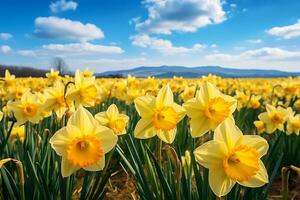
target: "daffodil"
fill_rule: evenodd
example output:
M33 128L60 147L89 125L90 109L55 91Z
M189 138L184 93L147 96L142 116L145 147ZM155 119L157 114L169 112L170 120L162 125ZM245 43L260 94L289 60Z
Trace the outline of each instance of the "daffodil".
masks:
M222 94L218 89L209 82L205 82L200 88L197 93L196 97L186 102L183 106L187 110L187 114L191 119L190 123L191 129L191 133L192 137L199 137L201 136L210 130L214 130L218 125L228 118L231 118L232 113L236 110L237 102L233 97L226 95Z
M144 96L139 97L134 100L135 106L138 113L141 117L136 126L134 132L135 137L141 139L145 139L153 137L156 135L163 141L167 143L172 143L175 138L177 130L177 124L185 115L185 110L179 105L174 102L173 98L173 94L168 84L161 89L156 97L150 95Z
M250 98L248 105L248 107L252 108L253 109L258 109L260 106L261 105L260 102L261 97L259 96L252 95Z
M300 114L298 114L294 116L290 116L287 121L287 134L289 135L293 133L296 133L294 134L299 135L300 129Z
M121 135L126 133L126 127L129 120L129 118L128 116L124 114L120 114L118 109L116 105L115 104L111 104L105 112L101 112L95 115L95 118L100 124L109 128L117 135Z
M52 88L47 88L45 91L45 100L43 104L43 109L47 110L45 111L50 111L54 110L56 114L60 119L69 107L73 112L74 111L74 107L72 101L68 99L65 99L64 94L65 87L64 84L59 81L57 81Z
M25 137L25 126L23 125L21 126L14 126L12 129L10 136L10 140L13 144L14 143L17 141L18 138L22 143L24 141Z
M16 82L15 75L11 75L9 71L10 70L5 70L5 75L4 80L6 88L7 87L14 86Z
M68 177L73 173L81 168L88 171L98 171L103 169L105 165L105 154L115 147L118 138L111 130L103 126L101 126L87 110L81 106L71 115L66 127L59 130L54 134L50 140L51 145L58 155L62 157L61 167L62 177Z
M278 129L279 130L284 131L284 124L289 116L293 114L293 112L291 109L291 108L286 109L280 106L277 107L277 108L269 104L267 104L266 107L266 112L262 113L258 116L259 120L263 122L265 124L266 128L266 132L270 134L274 132L274 131Z
M268 152L268 143L264 138L254 135L243 135L241 131L234 125L233 121L228 119L217 127L214 134L214 139L203 144L194 151L195 158L199 164L209 169L209 184L213 192L218 196L224 196L230 192L230 191L236 183L246 187L260 187L267 183L268 183L268 175L265 167L260 158Z
M54 81L58 80L60 78L59 73L59 71L57 71L51 68L50 72L46 73L46 76L49 80Z
M95 101L96 103L98 93L96 81L94 76L92 77L84 77L83 74L78 71L76 71L75 78L75 85L71 85L70 89L68 89L66 94L66 98L75 101L76 106L80 105L84 106L89 107L95 106Z
M257 130L257 131L259 134L265 132L266 129L265 124L264 122L258 120L253 122L255 123L254 124Z
M190 151L187 150L187 152L186 150L184 156L181 156L181 160L182 166L184 170L185 176L188 176L191 165L191 160ZM194 171L193 170L191 176L195 175L194 174Z
M31 92L27 92L22 96L21 100L13 101L9 101L7 104L7 108L8 110L13 112L15 117L17 121L17 125L19 125L23 124L28 121L29 121L33 123L38 123L39 121L42 117L41 105L37 96L37 95L31 93Z

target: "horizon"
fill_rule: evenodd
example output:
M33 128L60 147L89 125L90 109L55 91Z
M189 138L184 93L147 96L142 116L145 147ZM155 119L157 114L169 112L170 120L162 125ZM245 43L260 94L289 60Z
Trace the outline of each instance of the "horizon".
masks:
M224 68L243 69L271 69L290 72L299 72L300 64L300 47L295 44L300 44L300 2L296 0L287 1L281 0L274 1L228 0L136 0L128 1L118 0L106 1L84 0L51 0L43 1L31 0L27 1L15 0L1 2L0 17L7 20L1 20L0 41L0 64L7 65L19 65L49 70L55 57L62 57L72 71L88 68L96 73L131 69L142 66L183 66L187 67L210 66L219 66Z

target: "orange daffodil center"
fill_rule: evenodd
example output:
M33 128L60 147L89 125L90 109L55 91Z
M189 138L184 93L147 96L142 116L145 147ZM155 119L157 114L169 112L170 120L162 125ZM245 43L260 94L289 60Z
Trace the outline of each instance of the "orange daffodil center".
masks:
M246 181L256 174L259 169L259 155L256 149L249 147L245 145L239 145L230 151L230 153L224 158L223 163L223 168L227 176L236 181Z
M207 106L204 111L204 115L211 120L218 124L225 120L230 114L230 104L222 98L220 97L216 97L218 98L213 98L209 100Z
M75 166L82 168L95 164L98 160L102 159L104 155L104 153L101 147L101 143L99 139L94 136L87 135L87 136L78 137L74 139L68 144L67 149L67 158L70 163Z
M174 109L174 108L166 106L166 107L159 108L155 109L153 117L153 123L155 128L167 131L174 129L176 127L179 117L179 116Z
M30 117L34 116L37 112L37 106L33 104L27 104L24 106L24 110L23 110L25 115Z
M114 119L116 120L112 120L108 123L108 127L112 129L115 133L120 134L121 134L126 127L126 123L124 119Z

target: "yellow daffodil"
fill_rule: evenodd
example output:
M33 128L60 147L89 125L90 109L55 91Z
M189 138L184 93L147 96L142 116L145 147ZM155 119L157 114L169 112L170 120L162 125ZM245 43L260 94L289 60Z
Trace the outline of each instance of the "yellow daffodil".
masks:
M236 101L233 97L223 94L214 86L211 83L205 82L200 88L197 93L196 97L186 102L183 106L187 110L187 114L191 119L190 123L191 129L191 133L192 137L199 137L201 136L210 130L214 130L218 125L228 118L230 118L232 114L235 110L237 105Z
M289 135L293 133L296 133L294 134L299 135L300 129L300 114L298 114L294 116L290 116L287 121L287 134Z
M14 86L16 82L15 75L11 75L9 71L10 70L5 70L5 75L4 80L6 88L7 87Z
M43 109L44 109L49 112L53 110L54 110L56 114L60 119L69 107L73 112L74 111L74 107L72 101L67 99L68 100L65 99L64 94L65 87L64 84L59 81L57 81L52 88L47 88L45 91L45 101L43 104Z
M108 107L107 111L103 112L101 112L95 115L95 118L100 124L109 128L117 135L121 135L126 133L126 128L129 118L128 116L124 114L120 114L118 109L116 105L114 104L113 104Z
M230 191L236 183L246 187L260 187L267 183L268 183L268 175L264 165L260 158L268 152L268 143L264 138L254 135L243 135L241 131L236 127L232 121L228 119L217 127L214 134L214 139L203 144L194 151L195 158L199 164L209 169L209 184L213 192L218 196L224 196L230 192Z
M249 101L248 106L249 107L253 109L258 109L260 106L261 105L260 102L261 97L260 96L256 96L254 95L252 96L251 96Z
M15 117L17 121L17 125L19 125L23 124L28 121L32 122L33 123L38 123L42 116L41 104L40 103L37 95L30 93L32 92L27 92L22 96L21 100L13 101L9 101L7 104L7 108L8 110L13 112Z
M196 86L190 86L192 87L186 86L184 90L181 94L180 96L183 100L185 102L190 99L194 98L196 91Z
M172 143L175 139L177 128L177 124L185 115L185 110L180 106L174 102L173 97L173 93L168 85L162 88L159 92L156 98L150 95L146 96L139 97L134 100L135 106L137 111L141 117L137 124L135 128L134 134L136 138L143 139L154 137L156 135L163 141L167 143Z
M46 73L46 76L49 80L54 81L58 80L60 78L59 73L59 71L57 71L51 68L50 72Z
M294 106L298 109L300 109L300 99L296 100L296 102L294 104Z
M76 71L75 78L75 85L72 85L67 91L66 98L75 101L76 106L80 105L84 106L89 107L95 106L95 101L96 103L98 93L97 88L97 86L94 75L93 77L85 77L78 71Z
M21 126L14 126L12 129L10 137L10 141L13 143L15 143L17 140L18 139L22 142L24 141L25 137L25 126L23 125Z
M50 140L51 145L58 155L62 157L61 168L62 176L65 177L69 176L73 173L81 168L88 171L98 171L103 169L105 165L105 154L115 147L118 138L111 130L103 126L101 126L87 110L81 106L73 113L68 122L67 126L57 131L54 135Z
M181 156L181 158L182 166L184 170L185 176L188 176L188 173L191 166L191 160L190 151L185 151L185 152L184 156ZM191 175L193 176L194 174L193 170Z
M265 132L266 128L264 122L257 120L258 121L254 121L254 124L257 130L257 131L259 134Z
M240 91L236 91L236 95L233 97L237 99L237 109L239 110L245 106L249 99L249 96L245 94L246 93Z
M258 116L259 120L263 122L265 124L266 128L266 132L270 134L274 132L274 131L278 129L279 130L284 131L284 124L289 116L293 114L293 112L291 109L291 108L286 109L280 106L278 107L277 108L269 104L267 104L266 107L266 112L262 113Z

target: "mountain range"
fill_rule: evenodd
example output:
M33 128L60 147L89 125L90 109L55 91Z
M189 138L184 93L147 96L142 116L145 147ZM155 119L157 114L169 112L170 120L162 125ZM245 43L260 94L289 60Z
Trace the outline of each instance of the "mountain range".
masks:
M289 72L277 70L257 69L238 69L228 68L216 66L204 66L194 67L174 66L170 66L148 67L143 66L135 68L123 70L113 71L108 71L101 73L95 74L98 76L110 76L119 75L126 76L130 74L136 77L144 77L153 76L159 78L171 78L174 76L181 76L187 78L195 78L210 74L218 75L219 76L229 78L257 77L286 77L293 76L291 77L300 76L300 72Z

